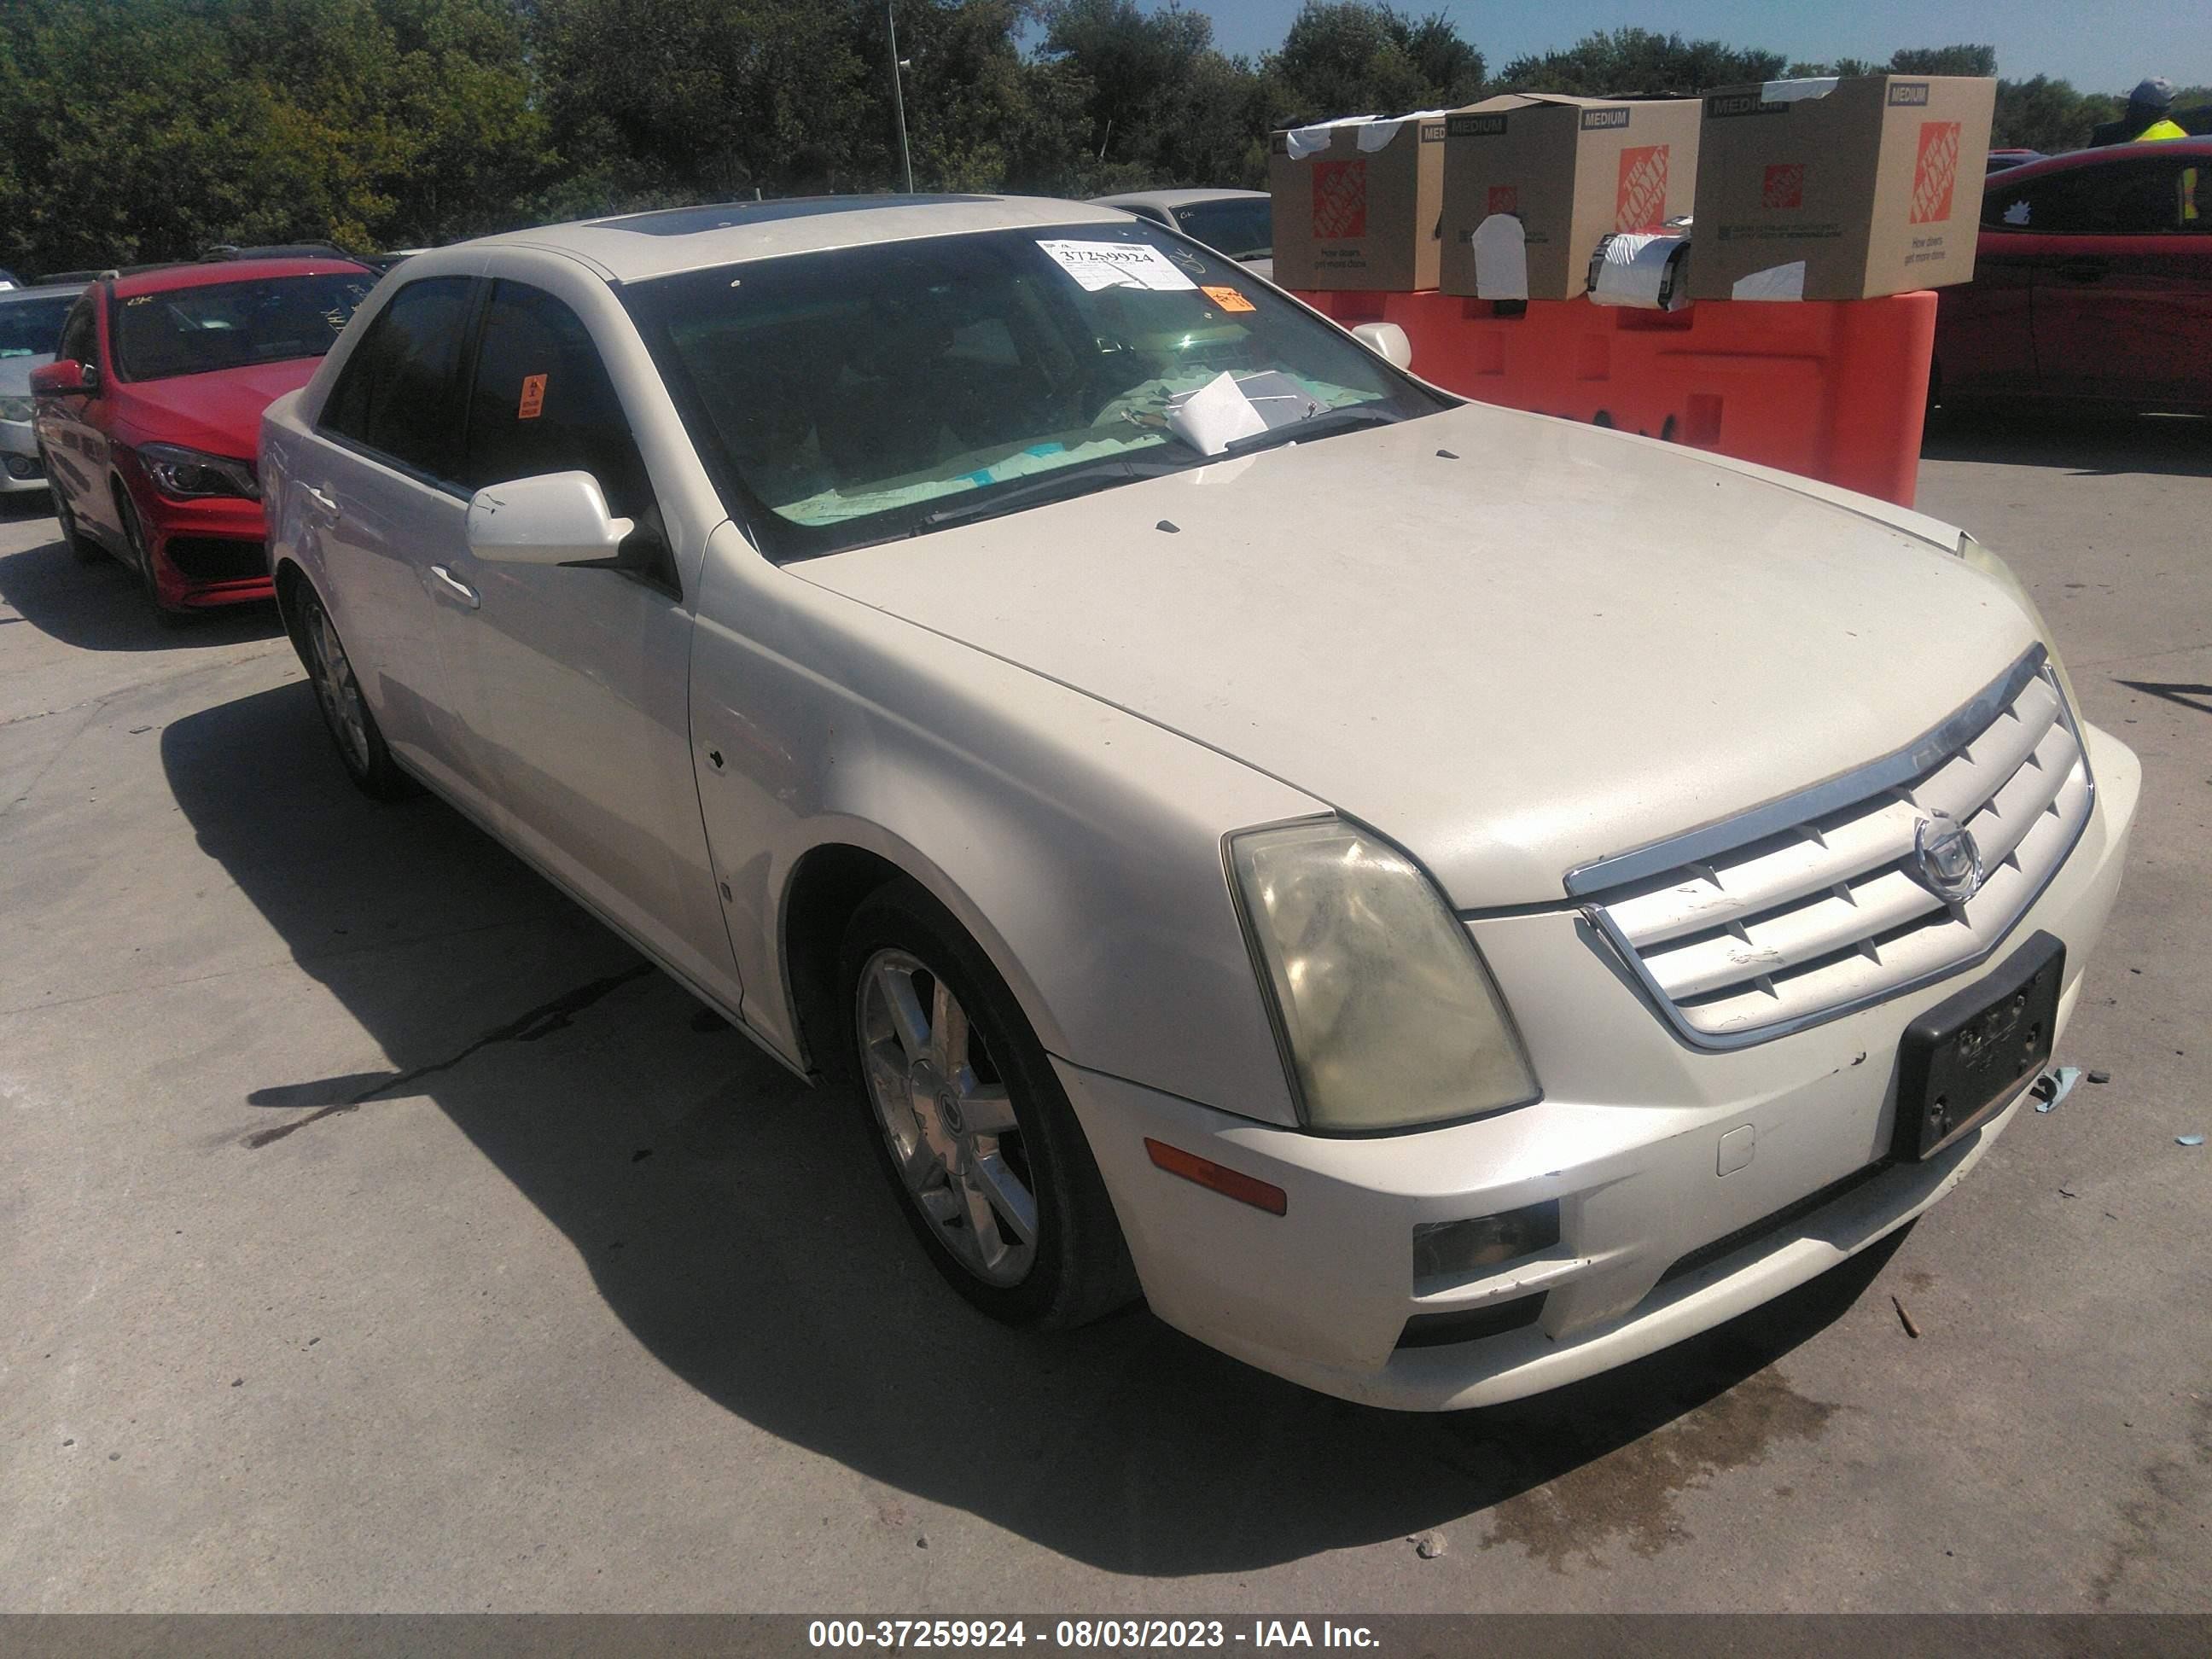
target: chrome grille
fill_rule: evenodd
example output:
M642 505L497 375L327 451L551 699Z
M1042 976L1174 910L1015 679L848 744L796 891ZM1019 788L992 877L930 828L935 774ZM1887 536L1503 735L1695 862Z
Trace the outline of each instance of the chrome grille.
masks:
M2075 721L2039 646L1954 718L1914 744L1852 774L1730 821L1571 873L1567 887L1686 1040L1704 1047L1740 1047L1851 1011L1984 958L2008 934L2069 854L2090 817L2094 786ZM1984 881L1963 902L1946 899L1922 878L1916 853L1915 827L1938 810L1967 827L1981 850Z

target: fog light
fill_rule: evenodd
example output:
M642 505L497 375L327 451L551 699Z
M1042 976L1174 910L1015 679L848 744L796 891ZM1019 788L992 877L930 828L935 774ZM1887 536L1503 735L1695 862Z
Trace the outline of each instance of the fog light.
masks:
M1559 1205L1554 1200L1502 1214L1449 1222L1417 1224L1413 1232L1413 1271L1416 1282L1440 1278L1465 1279L1554 1246L1559 1242Z
M18 480L27 480L41 477L42 470L37 458L10 454L6 459L5 465L9 476Z

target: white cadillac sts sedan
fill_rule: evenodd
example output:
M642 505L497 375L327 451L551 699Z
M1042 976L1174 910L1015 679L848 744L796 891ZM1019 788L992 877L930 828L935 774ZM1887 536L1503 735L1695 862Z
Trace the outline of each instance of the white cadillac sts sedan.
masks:
M307 387L270 408L260 451L277 593L346 769L373 796L425 784L535 866L791 1068L853 1098L924 1250L977 1308L1020 1325L1073 1324L1143 1295L1162 1319L1254 1364L1346 1398L1409 1409L1468 1407L1540 1391L1644 1354L1776 1296L1899 1228L1954 1186L2006 1126L2060 1038L2118 884L2141 775L2130 750L2082 720L2041 618L2002 563L1954 529L1875 501L1619 433L1454 400L1393 366L1403 337L1363 343L1200 246L1111 210L1004 198L842 199L681 210L514 234L417 255L386 278Z

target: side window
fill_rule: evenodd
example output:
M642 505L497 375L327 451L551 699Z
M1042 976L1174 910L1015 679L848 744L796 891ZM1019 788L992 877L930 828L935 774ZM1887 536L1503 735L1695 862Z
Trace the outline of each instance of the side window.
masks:
M64 320L57 351L58 359L97 364L95 315L93 301L88 294L76 301Z
M2182 230L2192 191L2188 173L2179 161L2146 160L2119 165L2082 167L2007 187L2005 173L1994 176L1985 193L1982 223L1988 228L2058 235L2154 235Z
M1131 205L1125 210L1152 222L1165 227L1170 223L1168 215L1160 209L1148 205Z
M374 319L344 368L321 414L319 428L426 477L450 481L458 475L459 412L457 374L475 283L468 277L431 277L404 286Z
M495 287L486 316L470 402L466 440L467 479L473 489L543 474L579 470L593 474L616 517L636 517L652 506L649 479L621 405L587 328L568 306L539 289L502 279Z

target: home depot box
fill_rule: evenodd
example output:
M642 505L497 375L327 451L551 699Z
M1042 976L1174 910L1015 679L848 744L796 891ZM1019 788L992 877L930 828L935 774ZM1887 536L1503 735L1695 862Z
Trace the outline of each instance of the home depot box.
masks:
M1399 118L1337 123L1275 132L1270 143L1270 186L1273 199L1274 281L1287 288L1407 291L1436 288L1437 278L1437 225L1441 190L1445 111Z
M1989 78L1883 76L1765 83L1708 93L1704 98L1689 287L1692 299L1773 298L1840 301L1966 282L1972 277L1995 90Z
M1445 293L1497 299L1565 300L1585 291L1592 252L1607 232L1656 229L1667 219L1691 212L1697 177L1701 109L1698 99L1630 100L1508 94L1449 114L1446 120L1439 286ZM1500 215L1519 221L1482 233L1484 222Z

